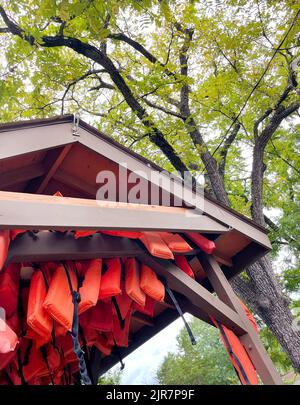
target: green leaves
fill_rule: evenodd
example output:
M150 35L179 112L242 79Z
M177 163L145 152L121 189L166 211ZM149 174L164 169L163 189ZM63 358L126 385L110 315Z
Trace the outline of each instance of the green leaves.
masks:
M219 145L224 146L224 136L264 69L286 29L287 22L295 15L296 1L267 2L245 1L231 1L209 2L205 1L147 0L134 1L102 0L7 0L6 5L7 11L27 33L34 36L37 43L41 43L43 35L56 35L63 32L65 37L73 37L106 51L138 102L145 108L149 117L185 164L194 168L195 176L206 171L200 157L207 147L193 145L189 130L180 117L182 90L188 84L191 115L209 150L220 166L222 158ZM21 39L4 34L1 49L4 62L0 68L1 88L0 116L2 121L72 112L79 109L86 119L116 139L169 170L174 170L169 161L149 139L152 129L145 129L142 123L130 109L119 91L105 88L102 82L113 83L108 74L102 71L83 80L76 81L90 70L101 70L99 65L67 48L46 48L31 45ZM265 164L263 202L267 212L277 212L271 216L278 227L270 234L274 247L274 258L285 248L299 260L299 189L298 182L300 166L299 154L299 125L294 117L287 120L277 129L263 156ZM288 81L290 63L299 56L299 25L297 23L273 61L267 73L239 118L241 129L228 150L225 171L225 183L232 207L249 216L251 204L251 179L254 123L269 109L275 107ZM128 43L108 38L111 33L123 33L145 47L159 62L153 63ZM195 31L187 55L188 76L181 75L180 56L187 27ZM299 86L282 103L283 107L299 99ZM259 134L268 122L268 118L258 126Z
M226 385L239 383L232 365L229 359L226 351L219 337L218 331L214 328L193 317L190 325L197 342L197 346L192 346L185 328L182 330L177 338L178 344L176 353L168 353L165 357L157 372L157 379L159 384L198 385Z

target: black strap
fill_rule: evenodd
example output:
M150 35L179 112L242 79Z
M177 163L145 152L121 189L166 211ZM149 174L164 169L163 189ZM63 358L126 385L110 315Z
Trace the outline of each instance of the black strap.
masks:
M72 326L72 330L70 334L72 339L74 352L78 359L79 365L79 371L82 381L84 385L90 385L92 384L88 374L83 352L81 349L78 336L79 326L78 305L80 301L80 296L79 292L74 290L72 284L70 277L69 272L64 262L62 267L64 267L69 286L72 297L74 308Z
M87 344L87 342L84 331L81 325L79 323L79 333L82 340L83 345L82 347L86 364L89 377L90 377L92 384L94 384L95 383L93 377L91 368L89 352Z
M28 385L24 377L23 372L23 366L21 356L21 351L22 350L18 349L17 353L18 367L18 371L17 369L18 374L21 379L21 384L24 385Z
M40 349L42 356L47 368L48 372L49 372L50 380L53 386L54 384L55 386L52 374L49 366L47 354L46 347L44 346L43 345Z
M115 344L114 351L115 351L120 363L120 370L122 371L125 367L125 362L124 364L123 360L119 347L118 347L114 337L113 336L114 346Z
M116 310L117 315L121 330L123 330L125 326L125 321L123 320L119 306L115 297L113 295L112 300L112 302Z
M11 385L15 385L12 380L8 371L5 371L4 373L7 380L10 386Z
M183 321L189 336L192 345L196 345L196 341L194 336L188 323L185 318L182 310L175 296L170 288L167 283L165 283L165 287L167 292L174 304L177 310Z
M32 349L33 343L32 339L31 341L30 339L29 342L25 352L23 361L22 365L27 365L29 362L29 357Z
M237 366L239 369L246 383L246 385L251 385L247 375L240 361L236 355L233 351L229 341L222 325L219 321L216 321L221 334L223 338L227 349L229 353L235 361ZM240 378L239 374L237 373L239 377Z

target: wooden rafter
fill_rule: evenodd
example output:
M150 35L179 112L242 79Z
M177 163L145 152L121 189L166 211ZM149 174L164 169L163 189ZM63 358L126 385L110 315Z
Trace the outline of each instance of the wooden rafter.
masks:
M143 204L132 204L90 200L82 199L8 192L0 192L0 213L1 217L0 228L43 229L65 229L95 229L148 230L146 231L157 230L175 231L184 232L189 230L208 233L217 233L226 232L227 228L210 218L195 211L184 208L173 207L151 206Z
M200 284L190 277L170 261L155 258L147 253L139 257L139 260L146 264L167 281L171 289L181 294L190 301L193 305L206 313L207 315L215 318L226 325L238 335L242 335L246 332L243 324L236 313L219 299L212 294Z
M44 172L42 177L37 180L33 181L26 187L25 192L31 193L35 193L39 194L43 193L47 186L49 182L53 177L56 173L63 162L63 161L71 149L73 144L69 144L59 148L48 151L47 155L43 162Z
M8 187L22 182L31 180L40 176L44 175L46 171L44 167L41 163L34 163L26 167L21 167L11 171L2 173L0 175L0 191Z

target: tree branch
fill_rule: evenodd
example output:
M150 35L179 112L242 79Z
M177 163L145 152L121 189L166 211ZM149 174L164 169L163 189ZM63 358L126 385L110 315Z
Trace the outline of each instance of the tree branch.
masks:
M256 136L253 152L252 174L251 177L252 181L251 186L252 203L251 210L253 219L262 225L265 225L263 210L263 175L266 167L263 161L265 148L267 144L284 119L290 116L300 108L300 101L291 103L288 107L283 107L280 103L274 113L269 122L264 128L259 136Z
M152 102L145 97L142 97L144 102L149 106L152 108L159 110L165 113L165 114L173 116L177 118L182 119L182 118L181 114L177 113L162 106L156 104Z
M75 86L79 81L81 81L90 76L104 71L99 69L97 70L90 70L78 78L74 80L68 84L64 93L61 99L62 104L61 113L63 116L64 112L64 101L71 87Z
M223 179L224 179L226 162L228 152L230 147L235 140L241 126L241 124L237 123L227 138L226 138L224 143L220 151L220 155L221 159L219 163L219 171Z
M108 38L115 40L122 41L128 44L137 51L141 54L153 64L157 64L164 68L165 73L169 76L176 76L176 74L165 67L165 64L161 62L151 53L142 45L138 42L129 37L122 33L113 33L108 35Z
M137 116L147 130L150 141L158 147L168 159L177 171L183 176L190 172L172 146L165 138L161 132L152 121L144 108L135 97L116 67L110 58L94 46L88 43L85 43L76 38L65 36L57 36L43 36L37 44L43 47L56 47L65 46L90 59L102 66L110 76L112 81L122 94L128 105ZM24 30L10 20L2 6L0 6L0 13L5 23L13 35L17 35L31 44L36 42L33 36L25 34Z
M226 193L223 179L219 172L218 173L217 163L209 151L202 135L199 130L198 126L191 113L189 103L189 97L190 89L188 84L184 83L181 88L180 95L180 111L182 119L195 147L196 148L205 167L210 183L209 187L211 188L215 197L220 201L227 205L229 205L228 197ZM181 75L188 77L188 53L194 32L192 28L183 29L181 24L175 24L176 28L184 34L184 40L179 52L179 59L181 71Z

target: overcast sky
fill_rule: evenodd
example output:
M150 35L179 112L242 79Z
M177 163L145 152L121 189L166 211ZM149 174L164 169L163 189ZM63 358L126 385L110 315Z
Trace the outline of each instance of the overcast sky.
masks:
M144 344L131 354L124 359L125 367L121 374L121 384L141 384L152 385L157 383L155 379L156 372L165 355L169 352L175 352L177 343L176 338L184 324L181 318L175 321L166 328ZM120 365L119 364L112 369L119 369ZM187 319L191 319L189 315L185 315Z

